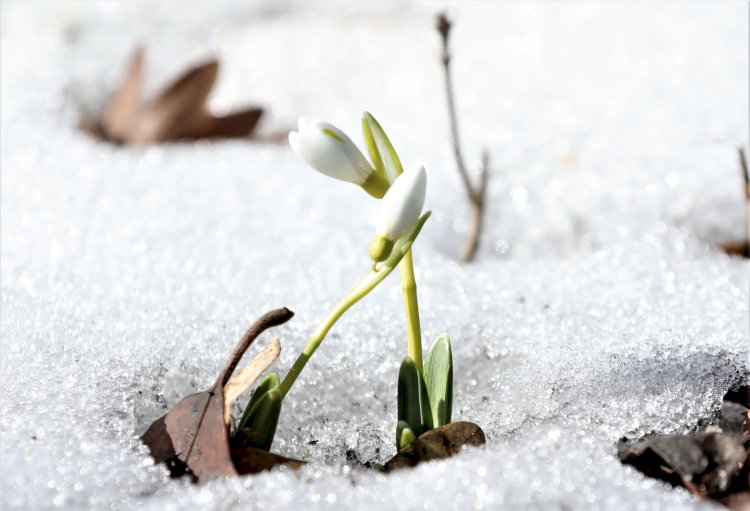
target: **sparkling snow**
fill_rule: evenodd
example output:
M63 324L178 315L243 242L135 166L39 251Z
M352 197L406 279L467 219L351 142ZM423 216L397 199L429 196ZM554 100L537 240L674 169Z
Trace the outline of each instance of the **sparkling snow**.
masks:
M615 444L622 437L685 431L715 419L723 392L748 379L748 263L713 249L708 243L741 238L744 213L735 146L748 140L748 6L744 2L666 3L451 3L457 98L467 157L475 170L482 146L491 150L493 169L484 242L475 264L461 266L455 259L468 228L468 212L451 158L433 14L445 3L233 2L54 2L3 2L1 60L2 364L0 502L3 508L214 509L708 509L712 507L618 463ZM359 112L369 110L383 123L406 162L424 160L430 173L427 206L435 212L414 247L425 345L443 331L452 334L455 362L455 418L475 421L487 432L487 448L469 450L453 459L386 476L361 468L362 463L386 461L394 452L396 375L406 342L397 274L341 319L287 398L274 450L316 462L305 468L192 486L154 465L136 437L181 396L209 387L242 331L263 311L285 304L298 314L277 332L285 347L277 368L285 372L318 322L368 268L368 250L376 203L350 185L335 183L309 170L286 146L237 141L123 149L90 139L74 127L81 111L99 109L138 41L148 46L149 95L185 68L212 54L222 59L222 72L212 103L219 111L258 101L271 109L261 128L267 134L293 125L298 114L325 118L359 139Z

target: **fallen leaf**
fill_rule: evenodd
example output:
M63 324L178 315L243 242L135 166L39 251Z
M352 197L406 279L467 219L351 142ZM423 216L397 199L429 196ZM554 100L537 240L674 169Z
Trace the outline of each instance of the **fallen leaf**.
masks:
M190 133L195 130L208 115L205 111L205 104L211 90L215 84L219 69L219 63L215 60L211 60L191 69L170 85L149 105L141 110L141 114L133 130L130 134L130 142L137 144L145 144L185 138L191 138Z
M750 245L744 242L728 242L728 243L719 244L719 248L728 254L734 256L738 256L748 258L750 258Z
M474 423L461 421L451 423L429 430L418 437L416 441L402 449L384 465L383 472L390 472L397 469L415 466L422 462L448 458L456 454L465 446L480 446L485 444L486 440L482 429Z
M720 502L732 511L750 511L750 492L746 491L744 492L735 493L719 499L719 503Z
M240 370L234 373L226 384L224 388L225 410L224 414L226 426L230 424L232 407L237 398L254 384L262 373L271 366L278 357L281 351L281 346L278 338L273 338L250 362Z
M253 341L266 329L286 323L294 314L284 307L269 312L260 317L241 338L234 350L232 356L218 376L216 381L210 389L186 397L166 414L154 422L140 439L149 447L154 460L158 463L166 462L173 476L190 474L198 481L212 477L237 475L238 472L234 465L229 445L229 431L224 419L225 402L224 389L243 355Z
M137 48L127 67L120 84L109 100L100 119L84 118L79 126L90 134L117 143L143 145L185 139L216 138L239 138L251 135L263 113L263 109L256 107L248 108L223 116L215 116L208 109L207 100L216 82L219 70L219 61L211 60L189 70L167 86L154 100L144 104L141 97L143 87L145 52L142 48Z
M279 465L283 465L293 469L297 469L306 463L303 461L286 457L260 449L249 447L233 447L231 453L236 468L239 473L243 475L254 474L271 469Z
M698 496L709 496L721 493L727 489L746 461L746 449L741 435L727 434L717 429L685 435L668 435L642 440L621 450L620 458L623 463L632 465L646 475L664 480L674 485L682 484Z
M113 95L106 107L101 123L103 132L106 137L118 142L124 142L128 140L140 117L140 108L143 77L144 49L138 46L127 68L119 88Z

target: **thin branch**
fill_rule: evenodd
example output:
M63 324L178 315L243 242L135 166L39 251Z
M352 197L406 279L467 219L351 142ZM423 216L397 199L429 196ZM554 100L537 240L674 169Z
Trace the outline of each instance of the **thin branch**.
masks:
M437 29L441 36L442 46L442 54L441 59L443 66L447 104L449 117L452 145L456 162L457 169L465 187L467 194L471 197L472 191L472 186L467 172L462 153L460 142L454 96L450 63L451 57L449 47L449 40L451 24L444 12L437 17Z
M750 200L750 173L748 169L748 164L744 147L740 146L737 148L738 152L739 160L745 186L745 195L748 200Z
M472 193L471 201L472 213L472 225L465 245L461 255L461 260L467 262L472 259L478 247L482 228L484 207L489 170L489 155L487 151L483 151L482 156L482 164L480 176L480 184L479 189Z
M482 222L484 214L484 205L489 171L488 166L488 155L483 152L480 180L476 189L472 184L468 174L461 149L450 64L451 60L449 41L451 22L443 12L437 16L436 28L441 37L442 47L441 61L443 66L447 105L450 127L451 141L457 170L472 208L472 223L467 241L461 256L461 261L468 262L472 260L479 245Z
M746 235L744 251L744 256L750 258L750 173L748 169L748 164L745 150L742 146L738 146L738 156L744 184L745 199L746 217Z

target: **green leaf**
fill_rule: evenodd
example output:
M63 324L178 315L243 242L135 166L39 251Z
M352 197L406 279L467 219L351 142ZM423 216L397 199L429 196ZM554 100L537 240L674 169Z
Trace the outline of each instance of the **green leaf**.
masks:
M239 430L236 434L244 446L249 447L253 447L265 450L269 450L272 444L277 426L282 404L282 396L281 392L278 388L274 388L262 394L261 396L251 409L245 423L245 427Z
M447 334L442 334L437 338L430 351L424 369L424 377L432 415L433 426L438 427L451 422L453 385L452 353L450 339Z
M397 425L397 449L400 450L407 446L416 441L417 437L409 426L405 421L399 421Z
M383 162L372 131L371 124L368 119L369 114L365 113L362 118L362 123L363 137L372 161L373 166L378 174L387 179L387 176Z
M425 377L420 373L420 406L422 426L422 433L434 428L435 426L429 398L429 394L426 385Z
M247 425L251 410L264 394L280 385L280 379L278 373L271 373L261 380L258 386L252 394L249 402L245 409L242 417L238 425L238 429L242 429Z
M363 134L374 165L377 171L381 173L380 167L390 183L392 184L399 175L403 172L403 167L397 154L392 144L379 123L370 113L364 111L362 120L363 126Z
M420 397L421 391L421 385L419 371L415 363L408 355L403 361L400 368L398 380L398 420L406 423L416 436L422 433L421 401Z

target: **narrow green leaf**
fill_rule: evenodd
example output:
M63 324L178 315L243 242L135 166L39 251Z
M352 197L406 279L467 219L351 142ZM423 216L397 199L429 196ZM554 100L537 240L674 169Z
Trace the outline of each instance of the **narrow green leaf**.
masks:
M413 432L417 435L422 433L421 407L420 400L420 380L418 368L413 360L407 356L403 361L400 368L398 380L398 420L406 422Z
M377 150L378 156L383 167L386 176L390 183L393 183L398 176L403 172L403 167L397 154L392 144L379 123L370 113L364 111L363 118L363 126L367 125L370 136ZM373 149L370 149L370 143L367 133L365 133L365 139L372 156ZM377 165L374 160L373 164Z
M281 409L282 401L282 396L279 388L274 388L269 391L264 393L250 411L245 427L238 430L242 444L247 447L253 447L265 450L270 450L276 430Z
M436 426L434 421L428 392L425 379L421 374L420 377L420 407L422 427L422 434Z
M278 373L271 373L261 380L258 386L254 391L248 404L245 409L242 417L238 424L238 430L247 426L251 410L254 406L266 392L278 387L280 384L280 379Z
M438 427L450 423L451 419L453 390L452 388L453 380L452 353L450 339L446 333L437 338L430 351L424 369L424 377L432 415L433 426Z
M385 169L378 147L372 132L371 124L369 121L368 116L373 117L364 112L362 119L362 123L363 137L369 153L373 165L377 173L387 179L387 175Z
M397 427L397 449L400 450L407 446L416 441L417 437L405 421L399 421Z

